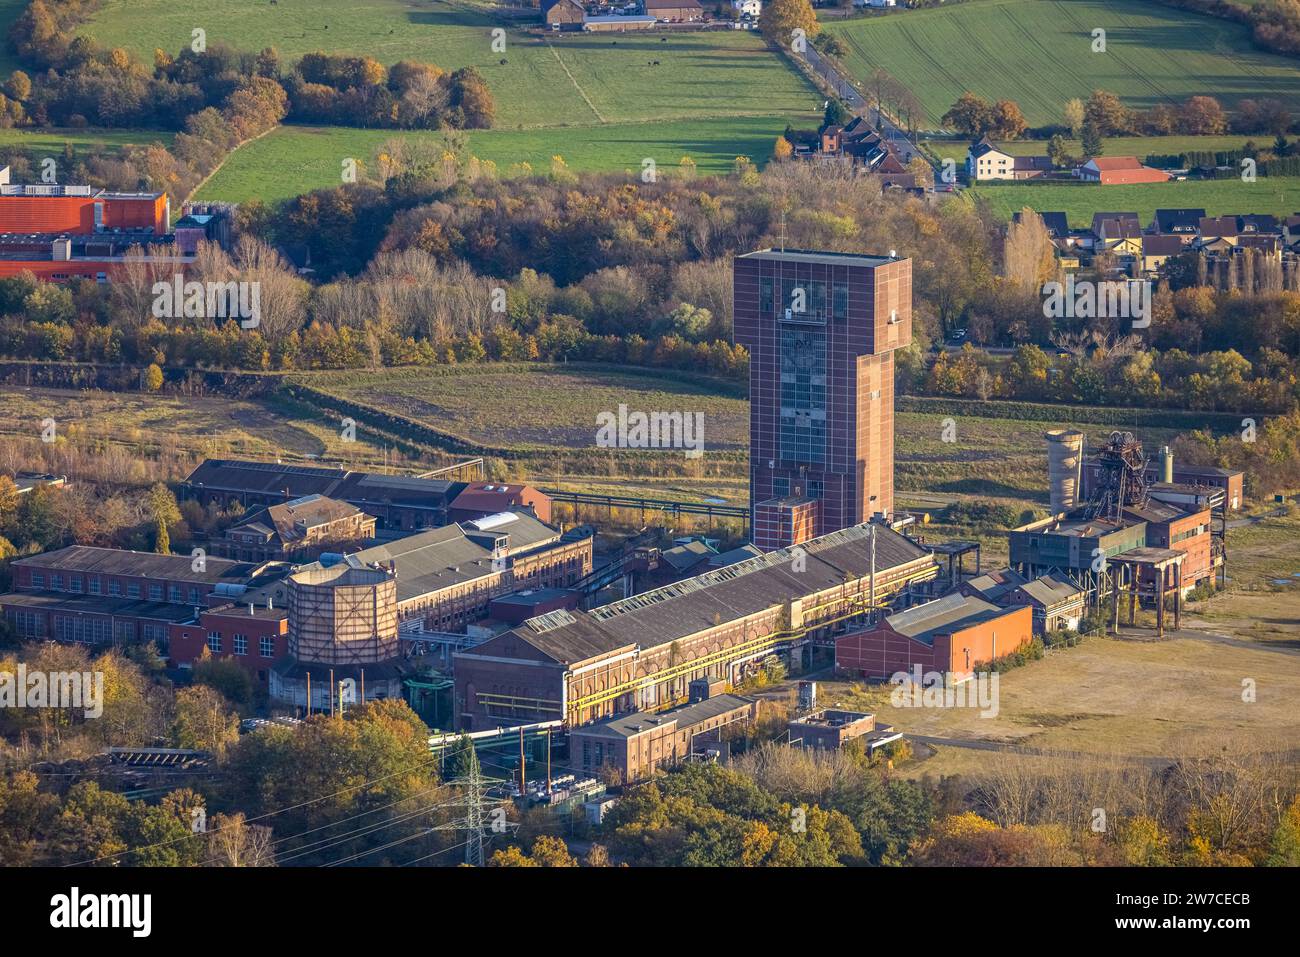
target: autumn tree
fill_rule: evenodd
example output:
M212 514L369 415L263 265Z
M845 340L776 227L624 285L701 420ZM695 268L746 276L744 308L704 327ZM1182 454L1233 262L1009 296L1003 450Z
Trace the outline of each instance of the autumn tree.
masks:
M1063 122L1070 132L1071 137L1078 138L1082 129L1085 117L1085 109L1083 101L1078 98L1072 98L1065 103L1063 111Z
M993 128L995 123L995 114L994 107L974 93L967 91L961 95L941 118L943 124L972 137L982 137Z
M151 488L146 501L146 505L149 517L155 528L155 551L160 554L170 554L170 541L168 528L180 520L180 512L174 496L165 484L159 483Z
M1186 101L1181 110L1182 126L1182 133L1189 135L1218 135L1224 133L1227 127L1226 115L1218 100L1209 96L1193 96Z
M770 0L763 5L759 21L759 29L766 39L787 49L791 48L797 30L802 30L804 39L809 41L819 33L821 28L811 3L807 0Z
M1026 206L1008 226L1004 243L1003 273L1023 296L1037 296L1045 281L1056 273L1055 248L1042 216Z
M219 759L223 757L228 746L238 739L239 720L222 695L208 685L196 685L179 690L176 695L176 716L172 731L175 747L212 752Z

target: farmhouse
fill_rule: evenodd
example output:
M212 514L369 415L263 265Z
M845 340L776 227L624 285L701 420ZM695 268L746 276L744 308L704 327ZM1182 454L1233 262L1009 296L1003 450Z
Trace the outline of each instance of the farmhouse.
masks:
M1135 156L1123 156L1121 157L1096 157L1079 167L1076 172L1077 176L1085 181L1109 185L1155 183L1168 181L1171 177L1168 173L1142 165Z
M554 29L578 29L582 27L586 13L584 7L576 0L542 0L542 20Z
M689 22L703 19L703 10L698 0L644 0L644 10L646 15L653 16L660 21L673 22Z

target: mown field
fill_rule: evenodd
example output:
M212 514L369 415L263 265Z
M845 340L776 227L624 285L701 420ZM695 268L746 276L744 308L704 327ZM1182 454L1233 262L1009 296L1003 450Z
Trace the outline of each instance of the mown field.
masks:
M1073 227L1089 226L1095 211L1136 211L1143 222L1149 222L1156 208L1205 208L1208 215L1259 213L1288 216L1300 208L1300 177L1260 177L1255 183L1245 183L1237 179L1200 181L1192 180L1140 185L1030 185L984 186L967 190L965 194L987 201L995 214L1005 219L1026 206L1039 211L1064 211Z
M34 161L46 156L61 158L66 144L71 143L75 160L90 153L115 152L127 146L143 146L158 142L170 147L174 134L167 131L140 130L40 129L11 129L0 130L0 149L20 148Z
M404 58L431 62L450 70L472 65L484 75L497 101L497 128L513 129L704 117L800 114L812 109L815 93L748 31L733 31L667 35L574 36L532 37L517 29L508 29L504 53L492 50L492 30L512 22L497 17L489 4L441 0L278 0L213 0L199 11L164 0L107 0L84 31L106 45L123 45L150 61L155 47L172 51L189 44L192 28L205 28L209 44L223 42L244 50L274 46L287 61L316 50L371 55L388 66Z
M726 120L687 120L658 123L613 123L600 126L545 130L497 130L468 132L468 152L495 164L503 176L514 166L526 163L539 173L548 171L556 154L574 171L623 171L640 178L644 158L653 158L663 176L676 175L684 156L691 157L697 174L725 174L731 170L736 156L745 156L760 164L767 161L781 128L771 117L737 117ZM380 146L395 137L440 141L442 134L435 132L410 133L337 127L284 126L236 151L198 193L200 199L240 202L255 199L270 201L292 197L311 190L339 185L343 159L352 158L370 166Z
M1177 102L1196 94L1216 95L1228 108L1243 98L1273 97L1300 106L1300 74L1294 60L1256 50L1243 26L1139 0L976 0L960 5L827 25L827 30L845 41L851 51L844 62L863 81L880 66L920 97L932 127L962 93L969 90L990 100L1009 98L1018 101L1031 126L1060 122L1064 102L1100 88L1115 92L1131 107L1145 109L1162 102ZM1106 30L1106 53L1092 53L1092 30Z

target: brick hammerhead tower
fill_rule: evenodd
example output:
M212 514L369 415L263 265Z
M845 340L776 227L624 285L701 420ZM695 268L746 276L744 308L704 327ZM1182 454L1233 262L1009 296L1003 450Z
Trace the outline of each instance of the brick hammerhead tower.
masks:
M784 547L892 512L894 488L894 351L911 343L911 260L895 257L785 249L765 249L736 257L733 268L735 340L750 352L750 502L754 545L765 550Z

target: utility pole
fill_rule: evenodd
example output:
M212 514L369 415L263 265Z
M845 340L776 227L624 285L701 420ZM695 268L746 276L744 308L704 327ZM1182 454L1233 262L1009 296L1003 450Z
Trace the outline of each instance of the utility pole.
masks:
M466 865L474 867L482 867L484 863L483 834L484 826L481 786L478 760L471 760L468 774L466 827L468 831L464 860Z
M526 760L523 725L519 729L520 759L520 793L521 799L526 799L527 795L526 782Z
M870 567L869 590L869 604L868 621L871 625L875 623L876 596L875 589L876 557L876 526L874 522L870 525Z

